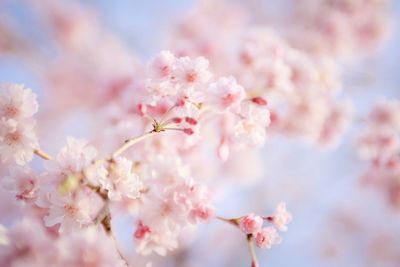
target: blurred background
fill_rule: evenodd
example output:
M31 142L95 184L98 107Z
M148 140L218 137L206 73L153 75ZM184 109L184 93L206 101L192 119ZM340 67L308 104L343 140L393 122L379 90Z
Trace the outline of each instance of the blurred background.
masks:
M283 234L283 243L268 251L257 251L263 266L352 266L400 266L400 211L388 205L384 194L373 187L365 186L360 179L368 165L358 159L355 147L356 136L364 126L362 120L357 120L346 132L340 144L336 148L325 149L291 139L278 137L267 143L262 152L261 162L257 162L257 168L262 168L262 176L255 180L245 176L242 180L232 180L216 195L216 206L219 214L232 217L252 211L269 215L279 201L285 201L294 218L287 233ZM146 61L157 52L170 48L171 32L188 11L193 9L196 1L182 0L112 1L98 0L77 2L96 15L100 28L112 34L124 48L131 60ZM23 83L39 94L42 105L52 106L51 99L44 92L45 82L42 74L42 58L38 58L32 49L46 55L48 61L57 60L52 42L42 18L39 1L0 0L0 43L6 47L10 40L18 40L18 45L6 53L0 53L0 82ZM391 21L391 32L387 41L373 54L354 60L340 62L343 78L343 95L353 100L356 118L364 118L374 101L381 98L399 98L400 68L400 1L392 1L390 5ZM190 245L172 255L162 266L248 266L248 259L246 243L241 233L217 221L200 226L199 233ZM86 137L91 135L88 111L81 107L68 114L52 130L52 136L44 146L50 151L56 151L64 136ZM233 1L244 9L249 10L251 19L257 20L273 26L285 12L290 12L291 1L244 1ZM126 246L126 251L132 250L131 235L125 234L131 230L125 230L123 217L118 237ZM70 16L80 18L75 9L63 11L72 12ZM55 121L42 111L42 115L45 120ZM102 44L102 38L98 38L98 44ZM15 31L8 32L12 27Z

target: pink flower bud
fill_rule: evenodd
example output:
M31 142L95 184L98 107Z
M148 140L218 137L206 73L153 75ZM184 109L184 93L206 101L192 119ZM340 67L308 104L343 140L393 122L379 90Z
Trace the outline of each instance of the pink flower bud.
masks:
M183 132L188 135L193 135L194 133L193 129L189 128L185 128L184 130L183 128Z
M137 106L137 110L138 114L142 115L146 114L147 110L147 106L145 104L139 103Z
M190 117L186 117L185 120L188 124L195 125L197 125L198 121L195 119Z
M268 103L264 98L260 97L255 97L251 99L252 102L258 105L262 106L266 106Z
M244 217L240 220L240 228L244 233L248 234L252 234L259 231L261 229L263 222L263 221L262 217L259 216L252 213Z
M182 122L182 118L178 117L176 117L172 119L173 122L178 124Z
M187 98L188 97L184 97L179 99L178 99L176 103L177 108L178 107L182 107L186 104Z

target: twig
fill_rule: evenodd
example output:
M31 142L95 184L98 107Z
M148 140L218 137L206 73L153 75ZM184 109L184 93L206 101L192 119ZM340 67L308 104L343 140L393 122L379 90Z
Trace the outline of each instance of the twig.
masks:
M49 154L39 149L34 149L34 154L45 160L51 160L52 158Z
M131 147L133 145L155 134L159 131L154 131L149 132L134 138L126 140L123 145L119 148L112 154L112 158L114 158L114 159Z
M239 225L240 218L237 218L229 219L218 216L214 217L219 220L230 224L234 226L238 227Z
M248 246L252 261L251 263L251 267L259 267L257 257L255 251L253 239L253 235L252 234L248 234L247 236L247 240Z

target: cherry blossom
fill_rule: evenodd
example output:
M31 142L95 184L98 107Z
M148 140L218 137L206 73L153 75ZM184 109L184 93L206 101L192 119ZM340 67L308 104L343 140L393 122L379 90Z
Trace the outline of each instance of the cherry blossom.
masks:
M10 169L9 175L3 178L1 182L3 187L7 189L8 191L12 193L15 198L24 202L31 202L36 199L39 185L39 179L36 173L32 169L26 168L14 168Z
M105 266L125 266L124 262L120 258L111 239L107 237L103 231L100 231L94 227L90 227L80 231L74 232L60 239L58 244L62 260L60 266Z
M213 100L212 100L215 104L221 111L225 110L229 108L237 108L245 97L245 93L243 87L237 84L235 78L231 77L227 78L224 77L219 79L216 83L211 84L209 88L213 96Z
M262 228L260 231L259 230L256 234L255 240L258 247L265 249L270 249L274 244L278 244L282 241L277 231L274 227L270 226Z
M235 126L233 130L235 137L250 145L261 145L265 143L266 137L266 129L270 122L270 115L269 111L265 107L255 104L251 103L243 103L240 114L242 117Z
M8 119L2 118L0 122L0 156L2 162L8 164L14 162L20 165L24 165L32 159L34 150L38 147L38 141L36 135L34 131L35 126L35 122L31 120L27 120L23 122L17 121L13 119Z
M32 93L32 90L27 88L23 85L17 84L0 84L0 116L1 118L18 120L23 119L31 118L38 110L38 104L36 99L36 95Z
M119 157L109 164L112 165L108 168L110 169L109 173L99 178L99 182L102 188L104 188L108 193L109 200L118 201L125 197L134 199L138 198L143 187L142 183L140 179L136 174L132 172L133 162L125 158Z
M240 219L240 228L244 233L248 234L252 234L258 232L261 228L263 223L263 219L259 216L252 213Z
M282 202L283 203L278 204L278 205L275 212L272 217L272 221L277 228L281 231L287 231L287 227L286 225L292 221L292 216L286 209L286 204Z
M36 203L39 206L47 209L47 213L44 217L44 222L47 227L58 226L58 224L60 233L69 232L78 226L79 227L83 227L92 224L101 208L101 199L93 192L86 190L84 191L79 191L72 194L60 195L58 192L41 195Z
M51 160L46 163L46 167L47 171L45 174L45 178L48 182L46 184L47 186L56 187L60 186L69 176L79 176L92 162L95 158L97 154L96 148L89 146L85 140L80 140L72 138L67 138L66 142L68 143L64 146L56 156L55 160Z
M45 231L41 225L36 221L31 219L26 218L16 224L6 232L6 237L8 241L7 245L1 247L0 252L0 262L1 266L42 266L57 263L58 257L58 250L56 246L54 246L54 241L50 236L45 234Z

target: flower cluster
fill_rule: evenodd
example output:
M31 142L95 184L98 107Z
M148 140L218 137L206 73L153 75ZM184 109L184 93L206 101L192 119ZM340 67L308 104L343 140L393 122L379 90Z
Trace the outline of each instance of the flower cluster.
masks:
M370 163L369 170L362 176L365 182L379 185L387 194L389 203L396 207L400 206L400 184L398 179L400 172L400 160L399 156L400 148L400 102L396 100L380 100L375 103L370 112L367 119L367 129L359 137L357 141L357 147L360 158Z
M17 163L24 164L32 158L33 153L46 160L43 172L27 166L10 166L8 175L1 179L2 188L8 191L14 200L32 213L25 224L37 227L36 218L41 218L47 230L37 232L37 243L21 244L12 228L7 234L7 254L1 259L23 261L17 250L26 245L27 258L34 257L41 264L51 261L63 262L62 255L64 250L72 251L73 255L65 264L86 266L98 260L96 253L102 253L102 247L94 248L94 252L80 251L79 246L94 246L98 240L91 236L102 227L106 237L113 239L112 218L122 210L135 218L136 228L133 236L138 254L148 255L154 252L164 256L167 252L177 248L179 239L183 232L192 229L199 222L205 222L214 218L215 211L208 188L204 183L197 181L197 177L191 173L191 167L183 159L179 144L174 142L176 135L154 138L154 142L143 141L164 132L171 132L187 138L206 138L208 133L201 128L214 116L229 117L232 124L230 144L239 143L258 144L264 143L266 127L269 123L269 113L266 100L261 97L248 98L244 89L233 77L224 77L214 80L208 68L208 61L204 58L178 58L166 51L156 56L149 65L148 75L144 84L145 92L133 115L144 128L150 126L151 130L143 133L137 137L127 139L108 157L100 157L96 148L87 141L69 138L56 156L52 157L38 148L36 140L34 145L15 139L16 145L11 145L7 140L9 133L4 134L3 150L8 149L0 155L15 157ZM37 110L36 96L29 90L17 85L3 85L1 103L3 122L25 125L33 121L32 116ZM58 242L55 251L49 254L35 255L50 242ZM128 153L127 149L138 143L135 153ZM106 265L115 258L109 254L111 258L101 259ZM31 156L24 161L18 161L22 156L26 154ZM47 237L46 232L53 233L54 237ZM85 241L79 241L78 232ZM120 258L128 264L121 253ZM28 138L33 132L27 132ZM24 232L25 228L16 231Z
M341 78L335 58L326 53L322 55L311 52L304 48L291 43L290 38L284 35L280 36L275 30L266 25L248 26L245 22L234 24L237 28L225 31L225 25L220 23L221 19L229 19L234 11L232 5L225 4L225 8L210 10L206 0L188 17L182 21L181 25L173 39L172 48L178 53L186 55L201 55L206 54L210 60L212 69L224 75L233 74L244 87L247 94L252 97L262 97L269 99L271 115L271 132L275 135L281 135L303 139L324 146L336 145L351 120L352 108L350 101L337 98L341 88ZM187 29L193 20L202 25L194 35L188 35ZM205 52L200 48L203 44L212 47L211 51ZM223 125L229 128L233 126L225 119ZM203 23L207 25L212 22L216 25L212 27L204 27ZM232 49L225 49L227 39ZM224 37L218 35L223 31ZM220 31L215 30L220 26Z
M292 215L286 209L286 204L282 202L283 203L279 203L273 215L265 217L252 213L242 217L230 219L227 219L220 217L218 219L229 223L239 228L246 236L249 248L252 258L252 267L258 266L257 258L254 250L253 241L259 248L266 249L270 249L273 245L281 243L282 239L279 235L278 231L287 231L287 226L292 220ZM264 221L271 223L273 225L263 227Z
M151 112L158 111L164 116L160 126L166 129L171 128L182 131L188 135L196 134L200 129L202 121L211 114L216 114L220 117L229 117L233 124L230 130L231 134L230 139L237 140L246 139L251 144L263 144L265 139L265 130L270 121L269 112L266 108L266 101L259 97L260 101L253 101L248 97L244 88L236 82L235 77L222 77L214 80L210 72L208 60L202 57L193 58L183 57L178 58L168 51L163 51L153 59L149 66L148 77L145 85L149 93L149 99L140 105L143 115L153 115L147 111L151 108Z
M301 47L313 53L331 54L342 57L347 56L351 56L355 53L368 53L377 48L388 35L390 19L388 15L389 7L389 1L361 0L314 0L310 1L297 1L296 10L292 19L294 27L290 30L292 42Z
M30 219L23 219L4 233L7 244L0 243L0 266L80 266L84 267L95 266L101 267L112 266L124 266L115 248L113 243L102 230L91 227L84 229L78 229L68 235L63 235L59 237L50 236L38 221Z
M13 208L13 212L0 211L0 266L132 266L148 266L169 253L178 258L185 247L199 224L217 219L241 229L247 240L252 259L252 267L258 266L254 247L268 249L281 242L280 232L285 232L293 217L281 202L271 216L262 216L252 213L238 218L228 219L220 217L213 201L214 195L221 196L228 180L249 183L264 168L258 148L271 138L281 137L305 140L319 146L330 146L338 143L352 119L352 103L341 97L343 80L339 61L374 48L383 40L388 28L387 1L365 0L325 0L295 1L292 13L271 23L249 4L246 9L229 1L202 0L181 21L168 37L171 45L144 64L115 36L104 28L91 6L72 1L30 0L26 5L40 20L38 30L47 33L35 40L48 45L47 49L38 49L11 27L12 21L0 20L0 56L6 53L17 55L40 76L45 97L50 100L38 119L48 149L55 143L52 134L62 128L75 108L87 116L90 123L79 121L87 130L87 140L68 137L64 146L53 156L43 151L35 132L37 105L36 95L29 89L17 84L0 84L0 189L1 201ZM378 184L385 189L391 204L400 207L400 102L384 100L374 106L367 119L367 129L358 140L358 152L371 165L364 177L366 181ZM125 250L116 233L121 229L127 233L134 249ZM35 155L44 160L43 166L36 160L31 162ZM118 225L120 217L125 221L125 228Z
M210 202L210 198L207 187L195 182L191 176L187 167L182 165L182 162L178 159L167 159L159 155L151 165L158 167L147 174L141 174L146 177L145 185L147 189L142 198L138 213L138 221L134 237L138 244L137 249L138 252L145 255L155 252L161 255L165 255L168 250L176 249L178 237L182 231L186 229L200 221L208 221L214 217L214 208Z
M38 141L34 131L35 125L35 120L31 117L38 111L38 104L35 96L30 89L26 89L23 85L11 84L0 84L0 156L2 163L10 164L15 163L19 165L24 165L32 159L34 150L38 148Z
M252 213L245 216L239 219L239 227L244 233L248 235L252 235L255 239L256 245L261 248L265 248L270 249L274 244L278 244L282 241L276 229L283 231L287 231L287 224L292 221L292 215L288 212L287 212L285 203L280 203L277 207L275 212L272 216L268 217L263 217L256 215ZM263 227L263 222L264 220L272 223L275 227L271 226Z

